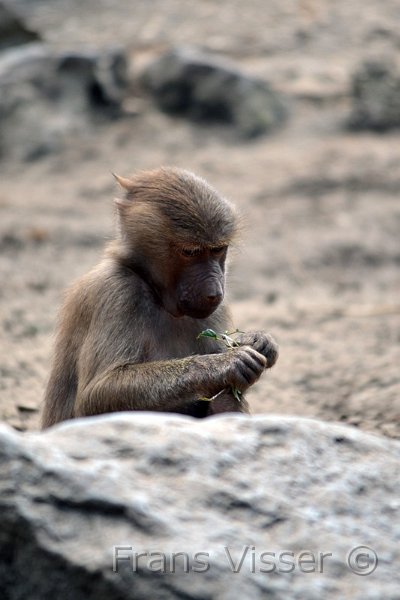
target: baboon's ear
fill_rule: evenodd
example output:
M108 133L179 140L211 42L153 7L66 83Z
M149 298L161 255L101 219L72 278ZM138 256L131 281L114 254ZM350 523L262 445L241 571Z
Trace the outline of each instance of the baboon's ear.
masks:
M120 186L125 190L129 192L132 188L133 187L133 183L130 179L123 177L120 176L114 173L112 173L112 174Z
M121 188L127 192L126 197L124 198L114 198L114 202L117 208L120 212L124 211L130 204L129 199L129 195L132 190L133 186L133 182L129 179L118 175L114 173L112 174Z
M131 204L127 199L121 198L114 198L113 200L116 207L120 212L124 212Z

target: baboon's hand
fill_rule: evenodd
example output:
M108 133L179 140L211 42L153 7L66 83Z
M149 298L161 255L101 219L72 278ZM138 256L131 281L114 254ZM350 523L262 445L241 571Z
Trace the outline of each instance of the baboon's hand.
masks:
M277 360L279 353L279 346L271 335L261 331L257 331L259 332L244 333L237 336L236 341L242 346L250 346L266 358L266 368L271 368Z
M260 353L250 346L241 346L228 350L221 354L211 357L215 363L215 370L213 369L217 377L218 383L222 387L231 386L236 388L243 392L254 383L261 375L266 367L267 363L266 358Z

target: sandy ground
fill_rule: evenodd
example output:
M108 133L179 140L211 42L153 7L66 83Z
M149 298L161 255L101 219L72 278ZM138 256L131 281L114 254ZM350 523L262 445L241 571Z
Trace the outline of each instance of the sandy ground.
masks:
M230 57L249 72L268 78L289 97L291 117L287 124L271 136L244 143L225 127L202 127L158 113L150 101L133 89L131 100L138 115L98 127L94 132L71 143L62 154L24 165L4 160L0 166L0 418L20 429L35 429L52 352L52 334L63 289L98 260L104 241L112 235L114 185L110 171L126 175L137 170L169 163L196 171L236 203L245 222L241 243L231 252L230 297L239 329L266 329L276 335L282 351L278 364L250 391L249 398L254 412L300 415L345 422L392 437L400 437L400 235L400 134L348 133L343 126L350 109L349 76L356 63L373 53L394 52L400 41L396 27L400 14L397 1L270 1L252 0L245 5L235 1L100 1L14 1L52 45L64 48L124 44L130 53L133 77L148 57L175 43L200 44Z

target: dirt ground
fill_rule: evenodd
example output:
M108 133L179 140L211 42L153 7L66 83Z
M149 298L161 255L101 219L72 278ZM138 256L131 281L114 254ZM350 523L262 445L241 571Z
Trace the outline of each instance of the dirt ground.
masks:
M5 158L0 165L0 418L20 429L36 429L52 351L52 334L63 289L96 262L113 227L112 199L115 189L110 171L126 175L141 169L167 164L188 168L205 177L239 207L245 221L242 239L231 255L230 298L239 329L266 329L275 335L282 351L277 365L250 391L249 398L254 413L292 414L342 422L400 439L400 201L400 133L348 133L344 125L350 109L349 84L351 71L365 56L398 51L400 7L396 0L317 0L252 0L244 4L235 0L93 1L42 1L14 0L33 26L40 30L51 45L64 48L121 44L129 50L133 77L148 57L175 44L197 44L229 57L246 71L268 79L289 98L290 119L277 133L249 142L240 141L229 128L197 125L159 113L150 100L133 90L131 101L136 108L136 116L104 124L84 138L75 140L61 153L32 163L14 164Z

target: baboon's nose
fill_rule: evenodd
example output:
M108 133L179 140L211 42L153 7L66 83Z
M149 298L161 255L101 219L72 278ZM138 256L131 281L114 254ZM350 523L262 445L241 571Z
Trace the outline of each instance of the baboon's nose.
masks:
M212 306L216 305L220 303L222 299L222 293L214 293L216 294L208 295L207 297L208 303Z

